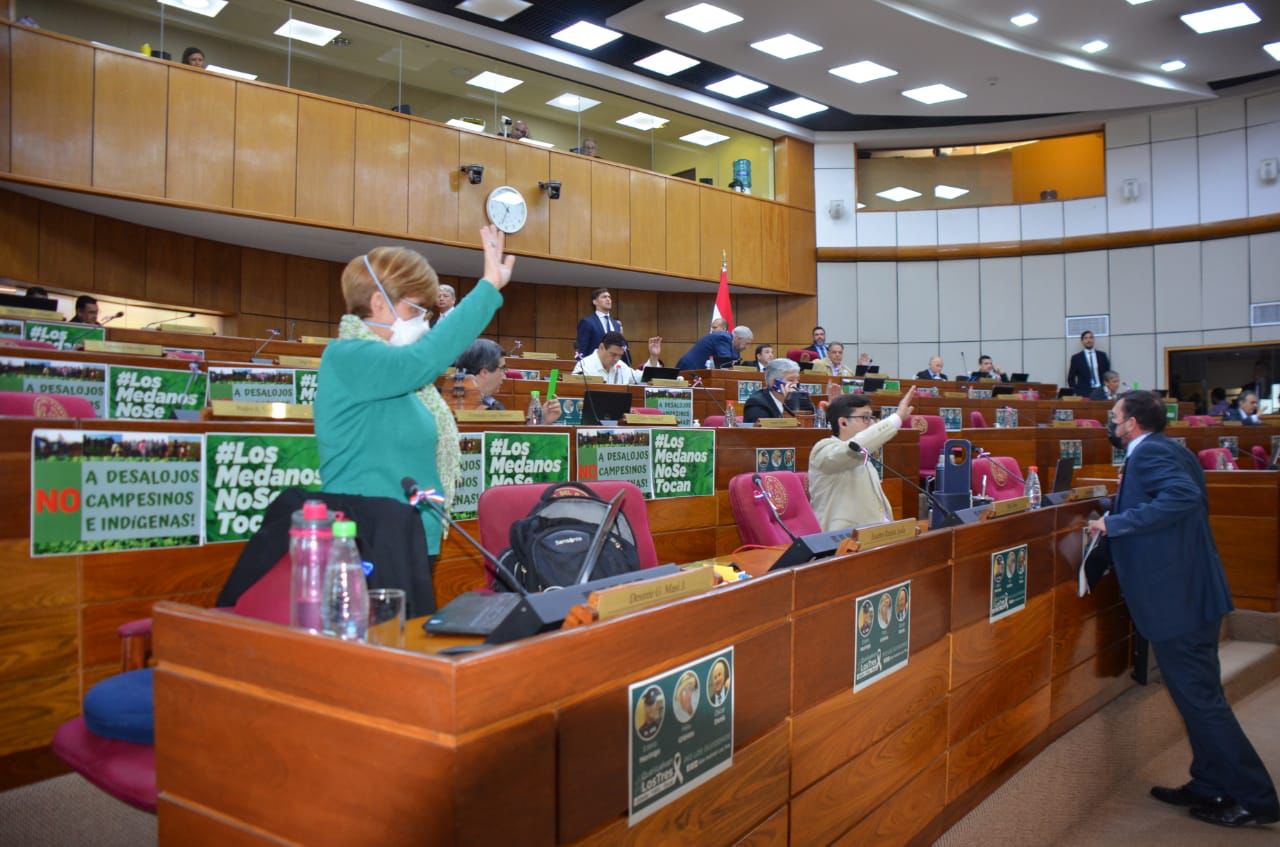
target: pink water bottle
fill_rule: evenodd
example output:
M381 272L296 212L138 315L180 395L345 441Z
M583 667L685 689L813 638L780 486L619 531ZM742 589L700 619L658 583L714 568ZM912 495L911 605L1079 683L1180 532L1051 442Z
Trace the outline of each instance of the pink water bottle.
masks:
M322 605L325 571L332 542L334 517L328 512L325 502L318 500L304 501L303 509L293 512L290 533L290 551L292 566L290 589L290 622L292 626L318 632L322 629Z

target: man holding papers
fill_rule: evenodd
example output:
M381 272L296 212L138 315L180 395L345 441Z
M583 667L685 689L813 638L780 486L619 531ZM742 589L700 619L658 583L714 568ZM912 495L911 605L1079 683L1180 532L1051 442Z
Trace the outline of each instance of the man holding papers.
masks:
M1185 724L1193 754L1189 782L1179 788L1153 787L1150 793L1161 802L1190 807L1192 816L1205 822L1232 827L1276 822L1280 817L1280 802L1267 770L1236 720L1221 688L1217 638L1222 617L1232 609L1230 593L1208 521L1208 497L1203 473L1193 453L1162 435L1166 419L1162 400L1151 392L1133 391L1122 394L1113 408L1108 433L1113 445L1127 452L1119 489L1110 515L1088 522L1090 531L1106 533L1119 582L1135 626L1151 643L1171 696Z

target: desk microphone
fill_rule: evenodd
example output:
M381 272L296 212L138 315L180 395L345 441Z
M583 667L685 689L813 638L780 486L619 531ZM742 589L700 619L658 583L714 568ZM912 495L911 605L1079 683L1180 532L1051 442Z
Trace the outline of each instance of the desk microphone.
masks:
M194 361L189 363L188 368L190 375L184 388L182 393L185 394L189 392L193 383L200 374L199 364Z
M512 590L526 597L530 594L509 569L497 558L472 537L447 513L442 504L443 499L431 491L423 491L411 477L405 476L400 483L411 506L418 507L425 505L453 529L475 549L494 567L497 574Z
M962 366L965 374L967 375L971 373L968 368L965 353L966 352L962 351L960 353L962 361Z
M299 336L297 334L297 320L291 320L290 325L289 334L286 340L295 341L299 340Z
M258 355L270 342L281 334L278 329L271 328L267 330L267 337L251 355L251 362L273 364L275 360L260 361Z
M789 529L783 521L772 499L764 489L761 477L759 473L752 474L752 482L757 492L755 496L756 499L762 499L766 502L773 517L776 522L791 539L794 542L798 542L799 538Z
M104 326L109 323L124 316L124 311L118 311L118 312L101 320L99 323L100 325Z
M942 526L952 526L962 524L963 520L951 509L946 506L937 498L935 494L922 487L915 481L902 474L882 461L881 468L888 471L925 497L933 507L938 509L946 518ZM855 451L866 454L865 448L855 442L849 442L857 447Z
M140 329L149 329L163 323L195 317L197 313L190 312L174 317L166 317L146 324Z

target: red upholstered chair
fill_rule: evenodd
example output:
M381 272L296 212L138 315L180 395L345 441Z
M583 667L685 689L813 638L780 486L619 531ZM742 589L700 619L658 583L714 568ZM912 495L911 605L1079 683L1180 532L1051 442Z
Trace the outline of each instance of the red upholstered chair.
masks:
M1229 449L1221 447L1199 450L1198 455L1201 466L1207 470L1239 470L1238 466Z
M524 378L523 374L520 370L510 369L505 369L505 378L516 380L520 380Z
M729 485L730 502L743 544L772 545L791 544L790 538L773 518L768 505L760 496L752 481L753 474L739 474L732 478ZM795 472L773 471L760 475L765 489L786 526L797 536L821 532L821 528L810 504L804 482Z
M977 410L972 410L970 413L970 424L971 428L988 428L988 424L985 418L981 412Z
M1076 426L1080 428L1102 428L1103 424L1096 419L1088 418L1077 418L1075 421Z
M793 348L787 351L787 358L798 363L814 361L817 358L813 352L800 348Z
M630 409L630 413L634 414L657 415L665 414L661 409L641 406L634 406Z
M937 415L912 415L903 423L903 427L910 427L920 431L919 445L920 455L919 475L922 480L932 479L935 474L938 457L947 436L942 418Z
M1218 419L1210 415L1189 415L1182 419L1190 426L1211 426L1218 423Z
M95 418L96 414L91 402L85 398L52 394L21 392L0 392L0 416L11 416L49 418Z
M1253 457L1256 468L1262 470L1268 469L1271 464L1271 460L1265 448L1259 445L1253 445L1250 449L1250 455Z
M806 497L811 501L808 476L807 472L796 472L795 474L800 481Z
M972 464L971 491L977 495L988 496L997 501L1011 499L1022 496L1025 490L1025 485L1021 470L1015 459L1005 456L992 456L973 460ZM986 487L983 489L984 479Z
M510 546L509 539L511 523L527 515L548 487L548 484L514 484L491 487L481 493L476 507L480 531L480 543L488 550L496 555ZM631 482L605 480L584 484L598 496L608 501L620 490L626 491L623 503L623 511L633 531L641 568L655 567L659 562L648 520L647 509L643 492ZM486 574L491 583L495 576L486 562Z
M710 415L705 417L702 421L702 426L707 427L725 427L725 415L721 414L719 415Z

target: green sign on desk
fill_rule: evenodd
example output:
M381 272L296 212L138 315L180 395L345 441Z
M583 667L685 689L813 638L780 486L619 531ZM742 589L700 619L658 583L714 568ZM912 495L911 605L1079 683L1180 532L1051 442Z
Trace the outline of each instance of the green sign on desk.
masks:
M715 464L715 429L656 429L652 431L653 493L656 499L692 496L714 496Z
M291 402L298 404L314 405L316 392L318 384L318 370L299 369L294 371L294 398Z
M653 475L651 445L652 430L629 428L602 428L596 429L580 428L576 430L577 446L577 480L584 482L607 480L625 481L635 484L649 498L653 493Z
M198 434L37 429L32 431L31 556L84 554L200 545L201 537L202 436Z
M296 403L296 393L293 370L281 368L212 367L208 369L209 379L209 400L228 400L240 402L265 403L269 402Z
M285 488L296 487L318 492L321 485L318 453L314 436L309 434L281 435L254 433L210 433L206 436L205 473L205 537L207 544L246 540L261 527L266 508Z
M80 397L89 401L93 406L96 415L106 418L107 366L100 364L21 358L0 357L0 391L36 393Z
M464 433L459 435L459 446L461 454L460 475L455 487L454 498L451 514L456 520L472 519L477 516L478 499L483 488L484 455L482 434L468 434Z
M730 646L667 672L628 686L628 750L629 822L631 826L730 767L733 759L735 698L734 649Z
M855 599L855 649L853 690L857 691L907 666L909 658L911 603L911 582L907 581Z
M989 622L994 622L1024 609L1026 604L1027 594L1028 545L1024 544L1019 546L996 552L991 555L990 608Z
M48 322L28 320L25 323L24 335L27 340L48 342L54 344L59 350L68 350L82 348L85 340L105 340L105 327L63 322Z
M691 426L693 422L693 390L689 388L645 387L644 392L644 399L645 407L658 409L661 413L673 415L679 426Z
M109 369L108 385L109 389L108 418L165 420L175 418L178 410L197 411L206 405L206 375L196 371L111 365Z
M569 433L495 432L485 432L484 438L485 475L483 484L486 489L496 485L564 482L569 480Z

